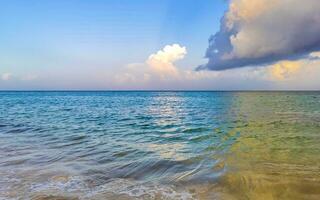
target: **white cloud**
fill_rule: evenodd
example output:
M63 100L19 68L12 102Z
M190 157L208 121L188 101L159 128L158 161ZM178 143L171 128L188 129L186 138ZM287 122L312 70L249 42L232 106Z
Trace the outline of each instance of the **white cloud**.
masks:
M272 85L273 89L311 89L318 90L320 87L320 78L319 80L320 72L320 59L312 59L306 58L295 61L285 60L262 68L260 67L251 67L252 70L247 70L247 74L252 78L250 79L263 80L273 84ZM241 68L244 70L247 68ZM253 73L254 70L257 73Z
M275 64L270 67L270 73L274 79L279 80L285 80L289 79L298 72L300 71L302 65L301 61L282 61Z
M10 73L5 73L1 75L1 79L5 81L7 81L11 79L12 78L12 74Z
M10 80L14 78L17 81L32 81L38 78L38 76L33 74L19 75L21 76L16 75L11 74L13 73L6 72L8 73L3 73L0 77L1 80L6 81Z
M121 73L116 74L113 79L119 88L130 89L208 89L212 90L217 89L221 90L226 89L315 89L320 88L320 80L318 77L320 74L320 59L310 59L315 57L318 53L313 53L308 57L295 61L283 61L264 67L247 67L221 71L195 71L183 69L183 66L177 67L174 62L183 59L186 55L187 49L179 45L169 45L156 53L150 55L145 63L133 63L126 66Z
M127 65L122 73L115 75L115 81L122 84L127 83L143 84L152 83L157 83L157 84L173 82L178 81L182 82L187 80L191 81L203 79L207 79L212 78L218 76L219 72L207 72L187 70L179 69L174 63L178 61L184 59L187 54L187 48L178 44L174 44L172 45L167 45L162 49L155 53L151 54L145 62L146 63L132 63Z
M318 52L314 52L310 53L310 58L315 59L320 59L320 51L316 51Z
M154 54L151 54L148 59L147 58L146 64L150 66L151 70L156 74L160 76L164 79L168 77L169 76L178 76L178 71L174 63L175 62L182 59L186 56L187 52L187 51L186 47L181 46L178 44L174 44L172 45L168 45L166 46L161 50Z

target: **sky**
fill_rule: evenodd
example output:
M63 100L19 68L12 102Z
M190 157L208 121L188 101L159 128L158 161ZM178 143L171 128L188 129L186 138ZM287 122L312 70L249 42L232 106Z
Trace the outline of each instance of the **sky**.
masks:
M67 0L41 0L0 0L0 90L320 90L320 20L320 2L316 0L271 0L160 0Z

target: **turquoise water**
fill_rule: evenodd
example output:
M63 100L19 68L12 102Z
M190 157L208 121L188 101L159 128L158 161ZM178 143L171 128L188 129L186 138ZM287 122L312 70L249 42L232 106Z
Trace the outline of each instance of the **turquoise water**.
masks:
M59 198L84 199L320 199L320 92L0 92L0 199L55 199Z

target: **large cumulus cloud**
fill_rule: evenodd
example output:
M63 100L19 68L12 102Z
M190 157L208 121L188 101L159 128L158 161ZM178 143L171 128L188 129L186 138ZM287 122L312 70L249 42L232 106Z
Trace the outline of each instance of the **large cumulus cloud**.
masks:
M146 62L152 69L155 72L164 76L171 75L177 75L177 69L173 63L184 58L187 53L186 47L181 46L178 44L174 44L172 45L167 45L161 50L154 54L151 54Z
M221 20L221 26L219 32L209 38L209 46L205 55L209 60L207 64L198 67L198 69L222 70L252 65L261 65L270 63L285 59L297 59L302 57L313 51L320 50L320 0L231 0L229 8Z

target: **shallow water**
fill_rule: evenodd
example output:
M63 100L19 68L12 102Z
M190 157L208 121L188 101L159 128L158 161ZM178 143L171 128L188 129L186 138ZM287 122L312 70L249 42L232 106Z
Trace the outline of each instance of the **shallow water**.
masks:
M320 92L0 92L0 199L320 199Z

